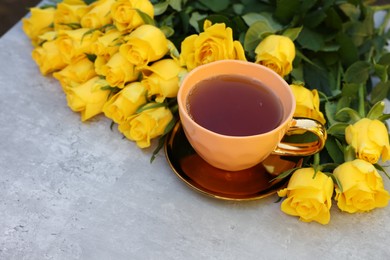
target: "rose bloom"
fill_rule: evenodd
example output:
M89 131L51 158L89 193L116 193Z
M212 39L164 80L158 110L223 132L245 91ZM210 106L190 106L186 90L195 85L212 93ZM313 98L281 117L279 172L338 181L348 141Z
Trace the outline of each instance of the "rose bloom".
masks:
M48 41L44 42L41 46L36 47L32 52L32 57L35 62L38 66L40 71L44 76L52 72L63 69L67 65L64 60L62 54L57 45L56 40L51 40L53 41Z
M96 76L94 69L94 63L86 57L68 65L63 69L59 71L53 73L53 77L57 79L60 83L65 93L67 93L69 88L75 87L83 83Z
M103 108L103 111L106 117L112 119L115 123L120 124L124 123L127 118L136 112L139 107L147 102L146 97L146 88L142 83L138 82L134 82L127 85L120 91L111 97L105 104Z
M184 39L181 45L180 62L181 66L186 66L189 71L200 65L209 63L214 61L228 59L246 60L244 49L239 41L234 41L232 29L228 27L223 23L219 23L212 25L210 21L206 20L204 24L204 31L198 35L191 35Z
M167 126L173 118L171 111L165 107L159 107L147 109L138 114L134 115L130 117L123 123L118 126L118 130L126 136L130 140L135 141L138 147L143 148L149 147L151 143L151 139L155 138L163 134ZM150 107L156 104L154 103L150 103Z
M122 43L123 39L123 33L115 29L110 29L103 34L94 41L91 46L91 53L92 53L98 56L106 56L107 60L114 54L119 51L119 45Z
M295 57L295 45L291 39L285 36L277 35L269 35L259 43L255 50L256 56L256 62L265 66L273 70L281 76L283 77L291 72L292 68L292 63Z
M164 59L154 63L150 66L146 67L143 71L143 79L142 81L148 90L148 96L150 97L154 95L156 96L156 102L163 102L167 97L170 98L176 97L179 89L179 75L184 73L187 71L181 67L178 62L172 59Z
M345 136L347 143L353 147L355 151L357 158L362 159L373 164L377 163L381 156L383 161L390 160L390 150L388 132L386 126L381 121L377 120L372 120L367 118L363 118L354 124L347 127L345 131Z
M90 7L91 8L89 12L84 15L81 20L81 26L84 28L93 28L97 29L109 24L112 24L112 19L110 11L111 7L115 2L117 0L98 0L94 2L93 2Z
M137 80L140 72L134 68L136 67L128 61L120 52L115 53L105 65L107 69L103 72L105 72L106 79L110 86L114 86L119 88L123 88L126 83L131 82Z
M98 37L103 34L99 30L95 30L92 32L87 28L79 28L81 29L69 30L58 30L58 38L56 42L65 62L68 64L70 64L84 57L86 53L91 53L92 51L90 49L93 42L95 42Z
M111 14L114 24L119 31L131 31L145 23L140 16L137 11L138 10L148 15L152 18L154 17L154 8L152 3L148 0L118 0L111 6Z
M95 76L86 82L77 86L78 87L69 88L66 97L68 105L73 111L77 112L81 112L81 120L85 121L89 119L102 112L102 109L110 94L110 90L102 90L102 87L108 86L108 83L104 80L97 76Z
M310 90L301 85L290 84L290 86L295 98L296 102L296 106L294 114L295 117L305 117L314 119L318 121L323 124L327 123L323 114L320 110L320 102L318 92L317 90Z
M30 17L22 19L22 27L24 32L31 40L33 45L36 46L38 45L38 36L46 32L54 30L51 26L54 20L54 15L56 11L54 8L47 8L43 9L39 8L30 8L30 13L31 13Z
M343 192L339 187L336 187L336 195L335 199L339 208L343 211L351 213L369 211L375 208L387 206L390 198L389 193L384 188L383 181L373 165L361 159L356 159L353 161L349 161L342 164L335 169L333 173L338 179L341 184Z
M78 24L80 24L81 18L90 10L90 6L87 5L83 2L76 4L62 2L57 4L57 6L54 18L54 27L56 30L63 29L67 30L74 29L73 27Z
M332 196L334 187L332 179L325 174L319 171L316 174L314 179L313 177L315 173L314 168L300 168L294 172L289 181L287 188L278 191L278 195L281 197L288 196L281 204L281 210L287 214L294 216L299 216L301 221L308 222L315 221L322 224L328 224L330 220L330 210L332 202Z
M158 28L154 26L150 25L141 25L126 37L126 43L122 44L119 49L121 53L129 62L133 64L140 69L147 65L150 62L156 61L162 58L168 51L168 41L165 36L163 32Z

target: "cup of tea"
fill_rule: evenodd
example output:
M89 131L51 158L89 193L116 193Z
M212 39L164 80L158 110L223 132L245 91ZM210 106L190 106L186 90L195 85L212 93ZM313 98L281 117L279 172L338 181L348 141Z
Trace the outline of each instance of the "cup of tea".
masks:
M293 118L296 103L291 89L284 79L267 67L250 62L235 60L222 60L199 66L188 73L182 81L177 98L181 123L185 134L190 144L199 155L212 166L229 171L236 171L246 169L262 162L271 154L275 154L287 156L306 156L316 153L322 149L326 140L326 130L322 124L312 119L302 118ZM303 131L313 132L318 139L308 143L290 143L281 141L285 136Z

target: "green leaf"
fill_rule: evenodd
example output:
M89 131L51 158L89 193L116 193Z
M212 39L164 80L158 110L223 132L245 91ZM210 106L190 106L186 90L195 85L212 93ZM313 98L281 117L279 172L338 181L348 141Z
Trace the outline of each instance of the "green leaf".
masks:
M337 139L332 136L328 136L327 140L325 144L325 148L329 155L335 163L343 163L344 161L344 155L342 150L341 150L339 145Z
M289 28L284 31L282 35L283 35L290 38L293 41L295 41L298 37L301 31L302 31L302 27L298 27L294 28Z
M390 114L384 114L379 117L378 118L379 121L386 122L386 120L390 119Z
M386 175L389 180L390 178L390 176L382 166L378 164L374 164L374 166L377 170L381 171Z
M372 120L377 119L381 116L382 116L385 108L385 102L383 101L377 101L374 106L370 109L367 115L367 118L372 119Z
M168 0L169 4L173 9L177 11L181 11L182 9L182 4L183 0Z
M336 123L327 129L327 133L330 135L337 136L344 136L345 134L345 129L350 125L347 123Z
M154 25L155 25L155 22L153 18L151 17L146 13L138 9L135 9L140 17L141 17L145 24Z
M302 31L300 33L298 38L297 39L298 43L305 49L311 50L316 52L322 49L325 45L325 40L323 35L322 35L318 32L310 29L306 27L303 27Z
M353 109L352 109L348 107L344 107L337 112L335 116L336 119L340 119L344 117L342 116L348 115L350 119L349 123L354 123L360 120L361 118L358 112Z
M390 81L386 81L388 82L380 82L372 89L371 94L371 100L370 98L371 103L376 103L383 100L387 97L390 92Z
M346 35L344 34L346 33L341 33L336 36L336 40L340 46L338 53L340 57L342 64L348 66L357 61L358 59L358 50L357 48L354 44L351 38Z
M347 17L348 17L353 21L357 21L359 18L361 14L361 13L358 7L349 3L344 3L346 4L340 4L339 7Z
M275 17L284 23L288 23L293 17L298 9L300 4L300 1L298 0L277 0L276 3Z
M375 64L374 66L375 74L379 77L382 82L384 82L388 81L388 73L389 65Z
M346 70L344 77L344 80L348 83L358 83L356 84L364 83L367 81L370 75L369 73L371 68L371 64L369 62L363 61L358 61L354 63Z
M169 5L168 1L163 1L165 2L160 2L156 4L153 5L154 9L154 15L157 16L158 16L164 13L167 9Z
M334 117L335 114L337 110L337 103L335 102L326 102L325 105L325 114L329 124L332 125L336 123L337 122Z
M248 26L250 26L257 22L261 21L267 24L268 27L272 28L272 31L276 32L281 30L283 27L279 22L274 19L271 13L261 12L263 13L248 13L242 16L242 18Z
M214 12L218 12L222 11L228 7L230 3L230 0L199 0L199 2L206 6L208 8L212 11Z
M275 31L273 29L267 22L263 21L258 21L251 25L247 31L245 35L244 46L245 51L249 52L253 52L254 50L263 38L270 34L273 34Z

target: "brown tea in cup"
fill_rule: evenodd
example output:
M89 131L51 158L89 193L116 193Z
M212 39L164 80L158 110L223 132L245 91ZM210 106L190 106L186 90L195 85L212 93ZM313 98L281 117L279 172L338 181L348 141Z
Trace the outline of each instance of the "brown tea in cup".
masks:
M191 91L187 99L187 109L190 116L195 122L209 130L219 134L231 136L247 136L261 134L269 131L277 127L281 122L283 118L283 108L280 100L272 90L259 81L254 79L238 75L231 74L229 75L220 75L203 80L196 84Z

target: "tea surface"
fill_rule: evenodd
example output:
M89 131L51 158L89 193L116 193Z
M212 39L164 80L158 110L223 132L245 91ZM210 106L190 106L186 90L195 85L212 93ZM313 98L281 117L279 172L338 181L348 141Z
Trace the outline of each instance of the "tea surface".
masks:
M267 132L275 128L280 124L283 117L283 110L280 99L267 87L260 82L237 75L221 75L206 80L200 81L192 90L187 100L187 109L193 120L203 127L220 134L232 136L244 136L255 135Z

